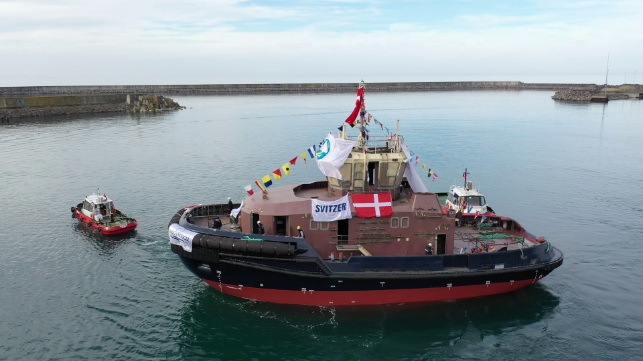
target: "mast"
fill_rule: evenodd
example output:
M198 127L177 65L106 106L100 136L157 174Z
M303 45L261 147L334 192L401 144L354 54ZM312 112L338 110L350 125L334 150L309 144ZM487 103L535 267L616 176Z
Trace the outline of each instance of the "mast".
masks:
M368 172L369 172L367 159L368 157L367 153L368 153L365 134L364 133L364 114L365 108L364 95L363 91L362 95L360 111L360 134L359 136L362 140L364 156L364 180L363 190L367 190L366 189L370 182L368 181L369 177ZM359 83L359 87L365 87L363 80Z
M606 97L606 92L608 79L609 67L609 52L608 55L607 62L606 77L604 89L604 94Z
M364 93L362 93L361 105L360 110L360 135L363 136L364 132L364 112L365 110ZM359 83L359 88L365 87L363 80ZM365 143L365 138L364 140L364 145Z
M400 148L399 137L399 124L400 120L398 118L397 122L396 131L396 150L394 151L399 152L401 148L401 146Z

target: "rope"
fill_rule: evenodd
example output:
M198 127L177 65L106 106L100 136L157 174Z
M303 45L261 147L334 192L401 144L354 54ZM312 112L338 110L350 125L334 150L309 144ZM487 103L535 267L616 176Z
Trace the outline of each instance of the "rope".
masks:
M177 212L173 212L173 213L162 214L156 215L146 215L133 217L136 218L153 217L165 216L169 215L173 215L177 214Z

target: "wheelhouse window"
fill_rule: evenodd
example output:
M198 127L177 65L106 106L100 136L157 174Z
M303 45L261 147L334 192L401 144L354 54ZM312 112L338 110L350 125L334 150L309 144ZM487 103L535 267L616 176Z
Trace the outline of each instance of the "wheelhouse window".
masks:
M467 196L466 198L465 196L465 201L471 206L481 206L486 204L485 201L484 197L480 196Z
M352 177L353 173L352 168L352 163L345 163L339 170L342 176L342 180L336 179L338 178L328 177L329 182L332 187L338 189L350 189L352 184Z
M400 163L394 162L380 162L379 186L383 188L393 188L400 173Z

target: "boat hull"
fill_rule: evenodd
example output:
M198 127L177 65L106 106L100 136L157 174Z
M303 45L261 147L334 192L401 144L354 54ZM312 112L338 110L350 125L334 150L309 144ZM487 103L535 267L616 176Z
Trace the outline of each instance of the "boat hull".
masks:
M106 227L96 222L89 217L80 212L74 207L74 213L79 222L85 224L93 230L97 231L104 235L115 235L122 234L128 232L134 231L137 227L137 221L130 222L124 225L112 227Z
M325 306L417 303L478 297L511 292L536 283L562 264L563 258L559 250L552 248L557 255L548 263L513 269L428 273L409 272L372 274L354 273L325 275L312 273L282 271L244 263L243 261L220 260L213 263L196 261L180 255L183 262L189 270L206 283L221 292L246 299L287 304Z
M533 284L538 280L528 280L490 284L453 287L446 287L365 291L294 291L258 288L224 284L204 279L207 284L224 293L247 299L276 303L319 306L368 305L410 303L417 303L478 297L511 292Z

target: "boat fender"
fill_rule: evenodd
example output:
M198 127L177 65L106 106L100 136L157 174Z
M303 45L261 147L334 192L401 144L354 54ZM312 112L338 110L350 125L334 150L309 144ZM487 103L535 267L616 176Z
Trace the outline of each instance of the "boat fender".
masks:
M281 257L292 257L299 253L295 245L288 243L268 241L253 241L235 238L231 238L212 235L198 234L193 239L193 245L199 247L221 252L225 252L258 256Z

